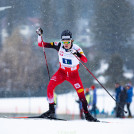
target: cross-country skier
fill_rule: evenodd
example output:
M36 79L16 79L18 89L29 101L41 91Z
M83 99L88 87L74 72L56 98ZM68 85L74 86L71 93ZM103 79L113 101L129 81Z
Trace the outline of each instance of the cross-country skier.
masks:
M54 103L54 94L53 92L56 86L60 84L66 80L72 84L76 91L78 95L80 100L81 100L84 111L85 116L86 120L90 121L99 122L98 120L91 115L88 111L87 106L87 102L84 94L84 90L83 85L80 78L78 71L79 67L79 60L73 55L75 55L78 57L85 63L87 62L87 59L84 54L81 48L75 44L73 44L72 33L68 30L63 31L61 35L61 42L54 42L48 43L44 42L42 37L43 31L41 28L39 28L35 31L38 35L38 46L42 47L43 46L46 48L52 48L57 50L59 58L59 62L60 66L57 72L51 78L47 88L47 95L49 103L49 110L41 115L41 117L54 117L55 112Z

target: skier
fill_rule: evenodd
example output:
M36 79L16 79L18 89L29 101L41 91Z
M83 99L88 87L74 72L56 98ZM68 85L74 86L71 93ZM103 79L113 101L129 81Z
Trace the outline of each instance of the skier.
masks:
M79 60L73 55L75 55L78 57L85 63L87 62L87 59L84 54L81 48L75 44L73 44L72 33L68 30L64 30L61 35L61 42L54 42L48 43L44 42L42 37L43 31L41 28L39 28L35 31L38 35L38 46L42 47L43 46L47 48L53 48L57 50L58 51L59 61L60 66L57 72L51 78L47 88L47 95L49 103L49 110L41 115L41 117L54 117L55 112L54 103L54 96L53 91L56 86L60 84L66 80L72 84L76 91L78 95L80 100L81 100L84 111L85 116L86 120L90 121L99 122L96 118L95 118L88 112L87 105L88 105L84 94L84 90L83 85L80 78L78 71L79 67Z

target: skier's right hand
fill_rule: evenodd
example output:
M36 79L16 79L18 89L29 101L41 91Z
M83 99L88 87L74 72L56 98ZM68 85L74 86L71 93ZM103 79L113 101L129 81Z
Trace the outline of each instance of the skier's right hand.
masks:
M40 28L39 27L36 31L36 32L40 37L43 33L43 30Z
M73 54L77 54L77 50L73 49L68 50Z

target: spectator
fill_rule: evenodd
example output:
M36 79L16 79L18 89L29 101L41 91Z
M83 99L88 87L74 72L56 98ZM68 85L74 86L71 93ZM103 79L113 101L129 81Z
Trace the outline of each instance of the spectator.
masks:
M117 105L119 102L119 97L120 93L123 88L122 87L119 83L115 83L115 91L116 103L117 101L116 105L116 109L115 107L116 111L116 117L120 117L120 111L119 113L120 109L118 107L118 105Z
M79 100L81 99L75 101L79 104L80 115L80 119L84 119L83 111L82 102Z
M88 105L88 110L91 105L92 103L92 97L90 93L90 88L86 88L85 91L85 95Z
M117 111L119 112L117 113L118 116L116 117L123 118L126 117L124 116L124 111L122 109L124 109L124 107L126 103L126 98L127 98L127 87L126 86L124 88L122 88L119 95L119 100L118 100ZM121 108L123 108L121 109Z
M90 107L92 99L90 92L90 90L91 89L87 88L85 90L85 95L88 105L88 109ZM80 119L84 119L83 112L82 102L79 100L75 101L78 103L79 103L80 115Z
M120 84L119 83L115 83L115 87L116 99L117 103L119 100L119 95L121 91L122 88Z
M131 118L132 118L132 115L130 109L130 105L132 101L133 92L133 88L131 84L132 83L128 83L126 86L127 90L127 97L126 101L128 113L128 117Z
M97 99L97 92L96 94L97 90L95 87L95 85L92 85L91 88L93 91L93 99L91 112L94 113L95 118L97 113L96 114L97 107L96 109Z

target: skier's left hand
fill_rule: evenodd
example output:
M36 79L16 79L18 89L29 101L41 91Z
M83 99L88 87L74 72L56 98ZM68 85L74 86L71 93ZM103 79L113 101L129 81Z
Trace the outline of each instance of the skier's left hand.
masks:
M73 49L70 49L70 52L73 54L77 54L77 50Z

